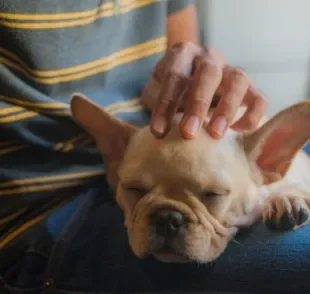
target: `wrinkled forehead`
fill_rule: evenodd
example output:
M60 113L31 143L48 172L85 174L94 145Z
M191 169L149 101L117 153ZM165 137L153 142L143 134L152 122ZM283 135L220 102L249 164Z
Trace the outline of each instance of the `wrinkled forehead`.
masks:
M240 153L240 146L234 132L230 132L221 140L215 140L208 135L206 131L202 130L194 140L186 140L182 139L179 133L178 127L174 126L167 136L163 139L156 139L150 132L149 128L145 128L138 131L129 144L120 173L120 178L124 181L133 181L142 182L146 185L160 184L165 185L180 185L180 183L185 185L204 186L209 183L221 185L225 181L231 181L229 174L235 170L237 162L236 154Z

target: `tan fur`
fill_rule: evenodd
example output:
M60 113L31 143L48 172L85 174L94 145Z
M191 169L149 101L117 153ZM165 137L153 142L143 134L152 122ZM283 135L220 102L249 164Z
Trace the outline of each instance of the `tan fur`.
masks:
M310 159L304 152L299 151L301 139L310 138L310 133L290 139L299 141L292 148L296 148L292 164L283 169L276 160L269 162L268 168L274 165L276 171L269 177L270 171L260 169L255 162L262 139L256 142L255 134L240 134L230 129L222 140L214 140L203 128L194 140L183 140L179 133L180 115L177 115L170 131L164 139L157 140L151 133L148 126L132 132L123 153L119 155L118 164L109 163L115 169L107 171L114 174L114 182L117 202L123 210L131 248L138 257L142 258L151 254L160 260L166 262L186 262L190 261L209 262L217 258L225 249L228 243L240 227L249 226L261 216L266 220L271 218L276 212L278 222L283 214L303 207L309 210L310 192ZM170 241L176 254L157 253L156 249L165 241L154 234L150 222L152 214L159 209L168 208L181 212L187 219L186 233L181 238ZM100 116L94 116L94 108L98 113L98 107L80 96L75 96L72 101L73 117L95 137L104 159L110 157L105 152L110 140L121 140L112 134L102 130L101 134L97 133L100 128L105 128L104 120L109 120L105 113L102 124L96 124L97 129L92 128L90 118L100 120ZM309 126L310 118L310 104L305 103L303 107L307 108L305 119ZM241 108L236 119L245 111ZM302 106L298 105L294 109L301 111ZM289 118L287 112L282 119ZM264 138L269 134L265 133L260 138ZM213 197L210 192L219 194ZM260 123L264 124L267 118Z

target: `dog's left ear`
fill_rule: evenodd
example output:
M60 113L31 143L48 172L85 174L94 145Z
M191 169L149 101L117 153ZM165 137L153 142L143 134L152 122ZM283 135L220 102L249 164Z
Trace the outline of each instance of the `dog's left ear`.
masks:
M84 96L80 94L73 94L71 101L71 110L74 120L95 139L97 146L103 157L104 163L108 173L108 175L114 177L123 159L124 154L131 137L135 132L136 128L117 119L112 116L102 108L94 103Z
M310 101L305 101L296 104L288 108L281 111L261 127L253 133L244 136L244 147L250 162L258 167L263 176L263 184L269 184L280 180L284 177L296 154L307 142L310 138Z

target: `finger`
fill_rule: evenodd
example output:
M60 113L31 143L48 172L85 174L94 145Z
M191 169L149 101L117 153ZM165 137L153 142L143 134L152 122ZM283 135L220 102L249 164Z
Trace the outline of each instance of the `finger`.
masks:
M234 123L231 127L236 130L251 130L256 128L263 117L265 115L267 107L267 103L262 94L259 93L253 86L249 87L248 91L244 100L244 104L245 104L247 108L245 113L239 120Z
M196 45L189 43L181 43L174 46L168 51L166 60L167 60L165 69L163 73L164 77L162 80L162 85L155 108L154 108L150 125L151 130L155 136L160 137L164 136L169 130L171 121L182 99L187 83L187 77L191 74L193 59L201 49Z
M222 54L217 50L213 48L205 48L204 51L206 53L204 54L209 56L215 60L217 60L218 65L222 68L224 68L224 67L226 63L226 62Z
M175 57L184 51L185 44L184 46L183 43L178 43L173 46L167 50L162 58L157 63L152 74L152 75L157 81L161 83L164 80L167 73L170 69L175 66ZM180 64L177 65L180 67Z
M204 122L212 100L215 93L221 81L222 77L222 70L221 66L216 59L212 59L207 55L205 56L198 57L198 64L196 72L194 74L192 83L188 93L188 98L186 102L184 113L180 126L180 131L183 137L187 139L191 139L194 138Z
M214 113L207 127L209 132L213 137L217 138L221 138L225 133L231 124L247 92L249 86L249 82L247 77L245 73L241 70L237 68L231 68L227 67L224 70L222 83L224 87L223 95L222 95Z
M152 115L150 126L151 130L156 137L161 137L165 136L169 129L171 122L173 116L181 102L185 87L182 77L180 77L173 73L169 73L165 80L159 93L157 104L154 109Z

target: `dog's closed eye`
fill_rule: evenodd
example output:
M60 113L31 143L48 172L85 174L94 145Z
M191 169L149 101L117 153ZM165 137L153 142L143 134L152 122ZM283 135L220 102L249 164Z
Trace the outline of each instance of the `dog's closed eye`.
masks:
M124 190L128 191L126 192L134 193L135 195L139 195L141 197L145 195L150 191L144 187L133 185L129 185L123 184L122 186Z
M215 189L213 190L206 190L201 193L201 197L205 199L208 199L221 196L225 196L229 195L230 191L227 189Z
M219 196L220 196L222 195L216 192L210 191L204 191L201 195L201 197L206 198L214 197Z

